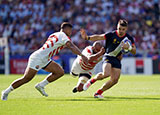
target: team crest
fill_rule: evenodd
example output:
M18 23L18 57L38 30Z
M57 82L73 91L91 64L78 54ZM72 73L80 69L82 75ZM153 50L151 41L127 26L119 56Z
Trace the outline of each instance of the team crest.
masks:
M109 60L108 59L104 60L108 62Z
M113 41L114 44L116 44L116 38L114 38Z
M39 69L39 65L38 65L34 68Z

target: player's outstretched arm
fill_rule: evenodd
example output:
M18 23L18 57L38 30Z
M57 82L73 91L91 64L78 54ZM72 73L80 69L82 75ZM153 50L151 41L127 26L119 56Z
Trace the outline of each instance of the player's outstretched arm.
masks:
M87 35L85 30L83 29L81 29L80 33L81 31L81 37L86 40L96 41L99 40L105 40L104 34L96 35L97 34L89 36Z
M88 57L88 62L92 62L103 55L105 52L105 48L103 46L100 51L95 54L92 55ZM101 59L102 59L102 58L101 57ZM100 61L100 60L99 59L99 61Z
M81 56L83 61L86 63L88 63L88 58L82 54L78 47L75 45L70 41L69 40L66 44L66 47L70 49L74 54L79 55Z

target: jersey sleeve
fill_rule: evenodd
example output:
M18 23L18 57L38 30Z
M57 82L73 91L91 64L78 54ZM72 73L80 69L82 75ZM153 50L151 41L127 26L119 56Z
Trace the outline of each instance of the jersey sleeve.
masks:
M90 46L86 47L82 52L82 54L86 56L86 57L91 55L92 53L92 47Z
M112 33L110 32L109 32L104 35L105 39L109 39L111 37Z
M63 34L61 39L62 39L63 44L66 44L68 42L66 41L71 41L71 39L65 34Z
M134 38L130 36L128 38L131 42L133 46L135 43Z

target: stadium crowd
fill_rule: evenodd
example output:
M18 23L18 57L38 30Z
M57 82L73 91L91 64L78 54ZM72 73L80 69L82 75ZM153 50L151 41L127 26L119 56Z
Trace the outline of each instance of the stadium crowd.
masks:
M116 29L116 25L119 19L122 18L128 20L129 24L129 33L135 37L136 44L137 48L137 56L141 56L145 53L142 51L148 51L146 56L151 56L158 53L160 48L160 1L158 0L105 0L0 0L0 37L8 37L10 50L12 54L19 53L25 54L27 50L32 52L32 51L36 50L41 47L49 35L54 32L59 31L60 24L64 21L68 21L72 23L74 27L71 39L78 47L82 49L91 43L89 41L85 41L81 39L79 30L83 27L86 29L88 34L101 34Z

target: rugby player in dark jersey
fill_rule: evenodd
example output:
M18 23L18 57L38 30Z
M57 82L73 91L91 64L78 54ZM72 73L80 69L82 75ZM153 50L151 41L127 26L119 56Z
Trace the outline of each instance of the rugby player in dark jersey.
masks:
M98 80L102 80L108 77L110 77L110 80L103 84L103 85L94 95L95 98L103 98L102 93L107 90L109 89L116 84L117 84L120 77L121 71L121 61L123 54L122 55L122 50L129 50L132 54L136 54L136 48L135 46L133 37L131 37L128 33L127 35L128 23L126 20L121 20L123 19L119 20L117 27L117 30L104 34L98 35L94 35L88 36L83 28L81 31L81 35L83 39L88 40L94 41L101 40L105 40L105 53L103 57L103 68L102 66L103 72L98 73L95 77L90 80L84 85L83 89L86 90L94 83ZM123 42L127 39L131 41L131 45L128 44Z

